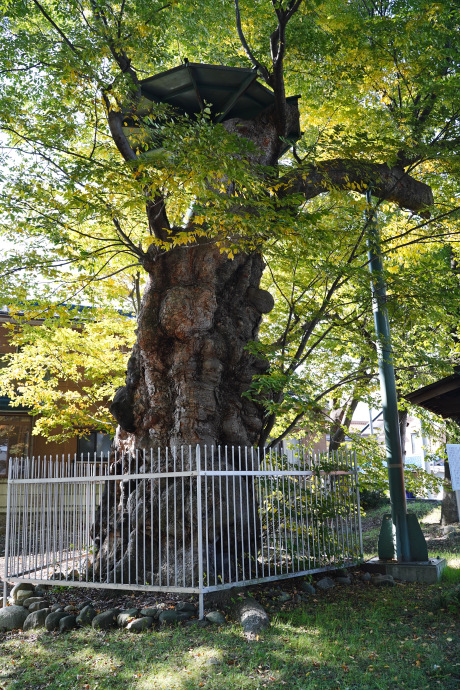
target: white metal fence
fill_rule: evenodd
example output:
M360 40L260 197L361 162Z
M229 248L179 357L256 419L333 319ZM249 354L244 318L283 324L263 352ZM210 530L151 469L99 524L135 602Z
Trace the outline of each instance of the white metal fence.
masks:
M204 594L222 589L319 572L358 562L362 556L358 477L354 453L314 454L263 452L250 448L209 448L196 446L149 453L94 458L14 459L9 466L4 600L6 596L6 581L28 580L39 583L78 586L198 593L202 616Z

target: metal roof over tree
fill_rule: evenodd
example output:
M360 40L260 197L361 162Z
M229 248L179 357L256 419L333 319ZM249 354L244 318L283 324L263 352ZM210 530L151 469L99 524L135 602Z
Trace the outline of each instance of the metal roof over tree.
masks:
M135 135L141 131L135 116L142 118L146 116L152 111L152 103L161 103L169 105L179 114L191 116L199 114L208 108L212 121L218 123L234 118L251 120L274 105L274 93L258 81L258 74L256 69L194 63L185 60L184 64L140 81L142 97L137 106L135 115L127 114L124 121L128 136ZM288 132L282 154L302 136L298 126L295 130ZM301 97L297 95L286 98L288 103L295 102ZM153 136L155 144L159 143L158 138Z

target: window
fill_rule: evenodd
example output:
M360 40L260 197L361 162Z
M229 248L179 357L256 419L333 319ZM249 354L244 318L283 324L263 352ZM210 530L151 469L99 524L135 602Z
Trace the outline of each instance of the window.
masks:
M413 455L415 455L417 451L417 444L418 434L416 433L411 433L411 450Z
M89 452L92 456L95 452L98 456L102 454L106 455L110 450L112 438L110 435L94 431L84 437L80 437L77 442L77 454L80 455L82 454L87 455Z
M32 424L32 419L27 415L8 415L0 414L0 477L6 477L8 473L8 461L10 457L16 457L27 456L29 452L29 447Z

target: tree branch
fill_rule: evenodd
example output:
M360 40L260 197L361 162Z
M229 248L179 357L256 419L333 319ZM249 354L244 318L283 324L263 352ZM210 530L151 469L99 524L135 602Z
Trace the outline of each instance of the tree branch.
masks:
M254 56L247 42L242 29L241 18L239 6L239 0L234 0L236 19L236 25L239 38L243 48L248 58L264 79L270 86L273 86L272 81L272 77L266 67L263 66Z
M70 49L74 53L81 59L81 55L77 49L70 40L53 20L51 17L37 0L33 0L33 2L49 23L59 34L63 40Z
M108 123L114 142L123 158L127 161L133 161L137 160L137 156L130 144L123 130L122 122L123 122L122 112L113 110L111 106L110 101L106 93L103 93L103 99L106 107Z
M283 198L290 194L300 193L308 200L313 198L332 189L355 191L364 194L367 186L372 185L373 194L383 200L395 202L402 208L407 209L423 217L429 217L428 209L434 202L431 187L413 178L400 167L390 167L386 164L372 163L365 163L343 159L336 159L328 161L321 161L316 166L311 165L300 167L284 176L280 181L281 185L278 197Z

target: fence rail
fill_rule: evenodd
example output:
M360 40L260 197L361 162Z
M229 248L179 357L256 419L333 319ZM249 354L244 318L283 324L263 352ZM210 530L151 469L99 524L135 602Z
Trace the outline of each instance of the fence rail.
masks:
M356 455L347 452L326 454L259 452L251 448L211 448L198 446L167 449L158 453L112 454L108 457L14 459L9 466L4 596L6 600L6 582L27 579L39 583L96 587L186 592L198 594L202 616L204 594L221 589L298 576L353 564L363 557Z

